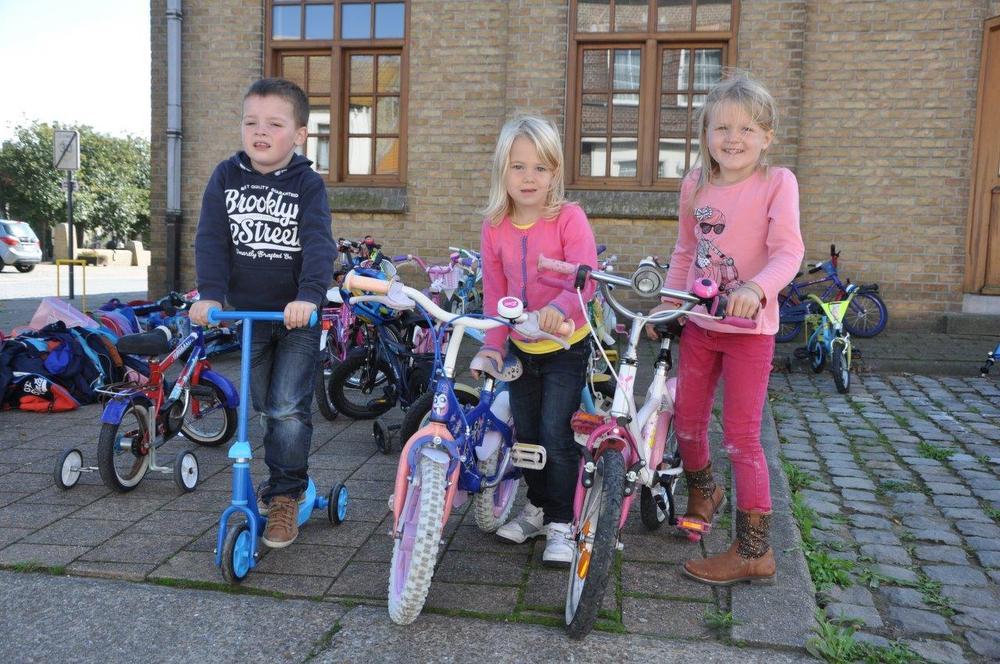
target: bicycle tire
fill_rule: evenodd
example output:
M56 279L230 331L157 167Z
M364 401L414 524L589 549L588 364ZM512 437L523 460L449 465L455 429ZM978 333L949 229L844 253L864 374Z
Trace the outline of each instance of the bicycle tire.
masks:
M659 529L666 520L668 515L661 510L655 499L653 489L643 485L640 494L640 517L643 524L648 530L653 531ZM680 458L678 452L678 446L674 429L674 421L671 417L668 426L668 431L664 446L663 459L655 468L659 469L663 467L672 468L680 466ZM681 475L674 475L667 486L657 485L672 496Z
M385 387L378 399L374 390L368 396L361 392L361 383L356 383L359 389L350 386L352 377L359 371L371 371L367 352L351 354L334 368L330 376L328 387L331 401L339 411L354 419L372 419L385 413L395 405L395 399L385 395ZM387 363L379 358L374 371L388 377L392 374ZM357 394L369 398L363 405L351 400L347 393Z
M844 315L843 326L853 337L870 338L876 336L885 329L888 318L887 306L878 294L873 292L857 292L851 302Z
M317 368L314 386L314 394L318 410L325 419L332 421L338 417L339 411L330 397L329 388L329 380L334 368L340 363L331 346L332 342L328 341L327 347L322 351L324 355Z
M439 549L446 490L446 473L445 466L422 457L418 462L419 486L410 484L400 517L404 528L416 528L412 540L404 530L403 536L394 540L388 591L388 607L390 618L397 624L404 625L412 623L420 614L430 587Z
M781 343L792 341L800 335L803 323L800 321L791 321L781 320L782 311L798 303L793 301L786 295L778 294L779 320L779 328L775 336L776 342Z
M476 524L482 532L493 533L507 522L514 503L520 479L519 475L502 481L496 486L484 489L473 496L473 508ZM481 474L486 477L495 473L498 465L503 445L498 445L494 453L487 459L479 460L477 466Z
M619 450L607 449L598 459L594 477L594 483L586 492L581 513L581 530L574 551L574 557L570 567L565 610L566 631L572 639L581 639L591 631L605 593L615 553L617 548L618 524L622 507L625 473L624 460ZM579 538L584 538L587 531L588 515L596 516L597 524L593 529L594 535L588 562L584 560Z
M833 374L834 382L838 393L845 394L849 391L850 385L850 365L848 357L848 343L842 340L833 342L830 360L830 367Z
M193 404L197 401L200 413L204 400L191 392L187 411L180 430L184 437L202 446L209 447L219 446L231 439L237 428L237 409L226 405L226 398L225 391L212 379L201 376L195 386L208 386L212 392L208 407L221 409L223 421L217 431L210 433L205 433L192 428L193 423L200 421L205 415L201 414L191 419Z
M418 430L429 422L429 417L434 395L434 390L428 390L415 400L408 409L402 421L399 433L399 441L404 445ZM466 409L474 407L479 404L479 395L473 390L463 385L455 385L455 392L459 405Z
M126 493L136 488L148 470L149 464L149 454L135 454L130 450L120 450L119 441L126 436L130 436L132 445L136 443L137 438L150 444L150 429L144 410L132 403L124 411L119 423L104 423L99 437L97 455L99 473L105 485L110 489L119 493ZM119 472L116 460L123 460L127 466L131 461L131 467L124 474ZM134 418L135 430L129 430L130 418ZM123 433L119 434L119 429L126 429Z

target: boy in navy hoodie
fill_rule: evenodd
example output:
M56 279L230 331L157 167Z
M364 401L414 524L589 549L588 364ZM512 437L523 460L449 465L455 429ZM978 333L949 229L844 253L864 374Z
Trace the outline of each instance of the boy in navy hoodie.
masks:
M262 541L271 548L287 547L298 536L297 505L308 484L307 461L312 435L311 404L321 328L307 323L322 304L331 280L335 253L326 188L322 178L310 168L312 162L295 152L307 140L308 98L298 86L284 79L264 78L251 85L243 100L242 129L243 150L217 166L204 193L195 247L198 288L201 298L189 311L192 322L205 326L208 310L226 301L239 310L284 311L284 322L254 324L251 354L251 391L254 408L265 416L266 428L264 437L265 459L271 475L259 490L258 505L269 516Z

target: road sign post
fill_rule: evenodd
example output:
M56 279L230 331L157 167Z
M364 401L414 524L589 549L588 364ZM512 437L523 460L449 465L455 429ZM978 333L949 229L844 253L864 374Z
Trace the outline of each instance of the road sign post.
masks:
M79 168L80 158L80 149L79 132L72 130L56 130L54 137L53 164L57 170L66 170L67 209L68 233L68 252L70 261L75 260L75 235L73 223L73 192L74 188L73 172ZM69 299L74 299L74 274L71 266L69 277Z

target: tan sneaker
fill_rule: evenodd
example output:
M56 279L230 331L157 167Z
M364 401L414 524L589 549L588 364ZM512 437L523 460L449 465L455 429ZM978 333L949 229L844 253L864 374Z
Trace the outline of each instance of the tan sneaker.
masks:
M281 495L273 497L270 503L267 524L262 539L263 543L271 548L283 548L291 544L298 536L298 501L291 496Z

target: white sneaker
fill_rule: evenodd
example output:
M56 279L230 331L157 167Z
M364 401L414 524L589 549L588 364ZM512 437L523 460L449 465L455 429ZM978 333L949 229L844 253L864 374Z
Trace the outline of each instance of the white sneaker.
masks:
M531 538L541 535L546 531L543 522L543 509L528 502L517 516L496 531L497 536L513 543L520 544Z
M561 566L568 565L572 562L574 554L574 544L569 523L553 523L547 525L547 542L542 558L543 564L555 566Z

